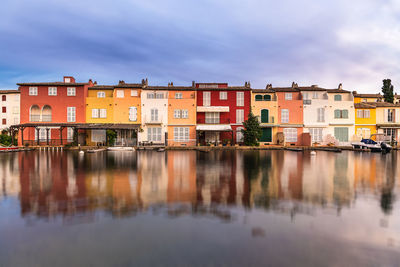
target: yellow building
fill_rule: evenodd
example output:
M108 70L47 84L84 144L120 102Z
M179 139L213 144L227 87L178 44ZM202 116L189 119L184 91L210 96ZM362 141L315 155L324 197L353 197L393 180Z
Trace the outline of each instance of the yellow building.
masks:
M355 133L359 139L366 138L370 138L372 134L376 134L376 108L373 102L368 103L366 102L358 102L354 104L355 110Z
M357 92L353 92L354 99L354 103L369 102L379 102L383 101L383 97L380 93L378 94L358 94Z
M196 123L197 118L196 103L196 90L192 87L174 86L170 84L168 88L168 136L167 140L169 146L196 146Z
M260 122L260 125L262 129L262 135L260 139L260 145L275 143L277 143L277 140L274 140L277 135L278 127L277 128L278 116L278 106L277 99L276 95L274 91L270 89L253 89L251 95L251 109L254 115L258 117Z

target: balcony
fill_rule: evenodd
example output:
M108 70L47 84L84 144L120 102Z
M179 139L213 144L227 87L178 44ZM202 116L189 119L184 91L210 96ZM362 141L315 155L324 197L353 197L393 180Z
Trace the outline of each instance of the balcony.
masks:
M262 120L262 118L258 116L258 120L260 124L273 124L274 122L274 116L270 116L266 118L263 118Z
M221 119L219 118L206 118L208 119L202 118L204 119L197 119L197 123L200 124L230 124L230 119L228 118Z
M40 122L40 115L30 115L30 122Z
M157 116L153 117L149 116L145 116L144 121L145 124L162 124L163 118L162 116Z

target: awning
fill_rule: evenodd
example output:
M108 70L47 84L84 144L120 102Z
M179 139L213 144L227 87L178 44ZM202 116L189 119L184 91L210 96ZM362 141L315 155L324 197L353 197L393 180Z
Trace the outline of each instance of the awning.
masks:
M197 112L229 112L229 106L198 106L197 108Z
M197 131L232 131L232 129L230 125L227 125L220 124L216 125L197 125L196 128Z

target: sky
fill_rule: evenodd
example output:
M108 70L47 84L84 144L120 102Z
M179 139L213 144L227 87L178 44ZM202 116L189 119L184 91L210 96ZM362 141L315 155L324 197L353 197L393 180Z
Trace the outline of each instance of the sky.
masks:
M400 0L280 0L140 0L116 0L112 1L90 0L1 0L0 18L0 89L17 89L16 82L40 82L61 81L63 76L73 76L80 82L86 82L91 78L101 84L115 84L120 80L136 83L147 77L150 85L167 85L169 81L177 85L191 85L191 81L202 82L227 82L231 85L244 85L245 81L250 81L252 88L263 88L270 83L274 86L290 86L294 80L299 86L316 85L326 88L336 88L341 82L344 89L367 93L381 91L382 79L391 78L396 92L400 93Z

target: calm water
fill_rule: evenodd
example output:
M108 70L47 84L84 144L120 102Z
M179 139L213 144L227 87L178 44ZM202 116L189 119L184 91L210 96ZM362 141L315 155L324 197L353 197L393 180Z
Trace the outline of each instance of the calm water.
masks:
M338 153L320 152L315 156L306 153L275 151L232 151L208 153L189 151L149 152L108 152L80 155L74 152L41 152L0 154L0 266L188 266L211 266L215 265L236 266L400 266L400 186L397 178L400 172L400 154L395 152L387 155L349 152Z

